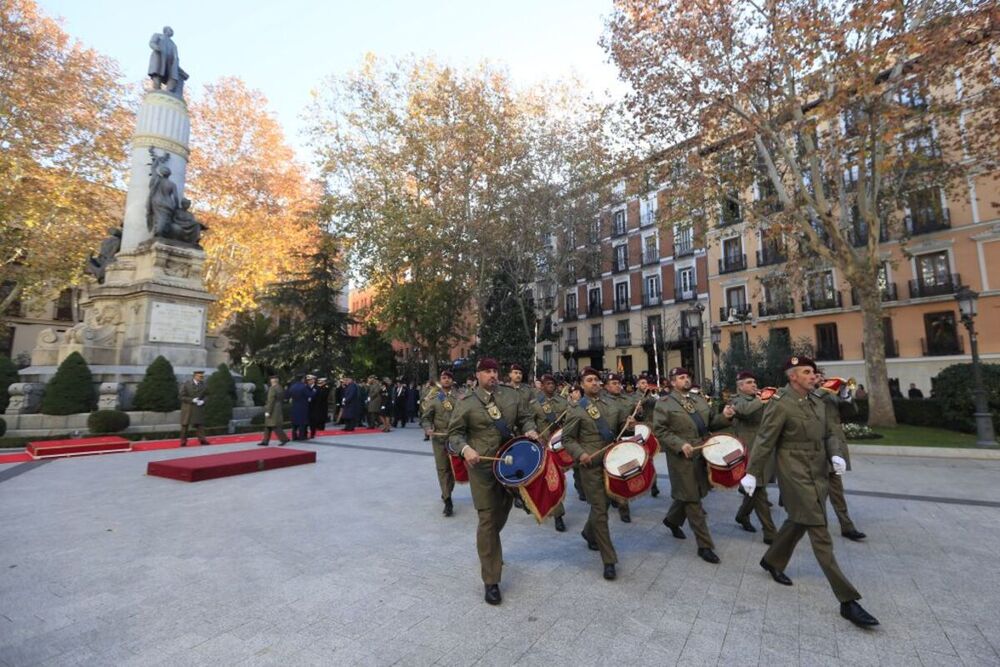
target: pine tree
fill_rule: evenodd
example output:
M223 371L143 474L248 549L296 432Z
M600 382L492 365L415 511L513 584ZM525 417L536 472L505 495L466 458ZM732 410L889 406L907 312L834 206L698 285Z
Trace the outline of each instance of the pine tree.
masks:
M536 318L534 310L527 301L523 293L519 292L508 272L499 272L493 276L492 288L487 299L479 332L479 342L474 351L474 357L494 357L503 365L517 363L524 368L526 378L533 366L534 356L534 329Z
M217 370L209 376L206 387L205 426L226 426L232 418L236 399L235 381L226 364L220 364Z
M260 406L265 404L266 396L266 379L263 372L257 364L250 364L245 371L244 376L247 382L252 382L255 386L253 394L254 405Z
M61 363L55 374L46 386L41 408L42 414L55 415L66 415L91 412L95 407L97 398L92 375L86 362L79 352L73 352Z
M0 355L0 413L4 412L9 402L9 398L8 389L10 385L18 381L18 374L16 365L7 357Z
M134 409L155 412L169 412L180 409L179 391L177 379L172 366L164 356L158 356L147 369L145 376L138 386L134 400Z

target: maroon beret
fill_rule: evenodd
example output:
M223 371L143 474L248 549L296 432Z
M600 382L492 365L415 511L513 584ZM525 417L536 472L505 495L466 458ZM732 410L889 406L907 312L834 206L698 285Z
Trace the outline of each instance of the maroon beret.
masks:
M607 381L615 381L622 382L622 376L616 373L612 373L607 376Z
M675 367L670 370L668 375L670 379L674 379L676 377L680 375L686 375L691 376L691 373L686 369L682 367Z
M551 374L543 374L540 379L541 383L542 382L550 381L555 382L555 377Z
M519 371L523 373L524 369L518 364L517 363L513 363L510 367L510 371Z
M439 373L441 378L447 377L453 379L454 379L453 373L449 370L443 370Z
M600 380L600 372L596 369L590 366L586 366L580 373L580 380L590 375L596 376Z
M814 361L810 358L803 356L792 356L785 362L784 367L786 371L791 368L806 367L806 366L810 367L815 371L818 369Z
M499 366L496 360L492 358L488 357L484 357L479 360L476 369L478 373L478 371L492 370L499 370Z
M745 370L738 372L736 377L737 381L745 380L750 379L756 380L755 376L752 372Z

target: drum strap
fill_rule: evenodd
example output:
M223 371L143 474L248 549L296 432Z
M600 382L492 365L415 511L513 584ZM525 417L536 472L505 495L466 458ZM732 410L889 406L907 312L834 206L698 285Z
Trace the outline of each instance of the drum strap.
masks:
M710 432L708 427L700 414L696 411L689 412L685 410L695 424L699 437L704 438L709 435ZM669 396L680 406L684 407L672 392Z
M488 416L493 420L493 424L498 431L501 437L501 442L505 442L511 438L513 434L499 410L499 406L494 403L493 404L498 416L495 418L491 415L487 403L482 401L481 397L477 396L486 411Z
M606 442L610 442L614 436L604 416L598 412L598 416L594 420L599 433ZM577 404L586 411L591 402L585 397L581 397ZM591 414L589 410L587 414Z

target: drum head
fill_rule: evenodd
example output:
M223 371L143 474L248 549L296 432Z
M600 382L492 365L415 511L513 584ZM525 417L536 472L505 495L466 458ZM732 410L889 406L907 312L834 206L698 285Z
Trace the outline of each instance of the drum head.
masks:
M648 438L651 432L649 426L645 424L637 424L634 428L634 432L636 436L640 437L642 442L645 442Z
M646 462L648 454L646 450L641 444L631 441L622 441L609 449L604 458L605 471L610 475L621 478L631 476L640 472Z
M538 472L543 462L543 451L537 443L529 439L520 438L512 441L498 452L499 458L512 457L513 462L509 463L499 460L494 462L494 473L496 477L502 484L510 486L520 486Z
M708 445L701 450L705 459L709 464L725 468L731 467L734 454L745 455L745 450L744 445L736 437L725 435L719 435L711 437L705 444Z

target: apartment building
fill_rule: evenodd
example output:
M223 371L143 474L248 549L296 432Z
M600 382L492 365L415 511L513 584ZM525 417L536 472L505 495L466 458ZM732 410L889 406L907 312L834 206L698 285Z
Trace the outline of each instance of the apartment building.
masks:
M59 334L66 331L79 321L80 314L78 308L80 289L71 288L61 291L56 299L15 300L7 307L0 330L0 356L6 356L26 366L36 345L38 337L43 330L52 329ZM12 286L4 285L0 287L0 300L4 297Z

